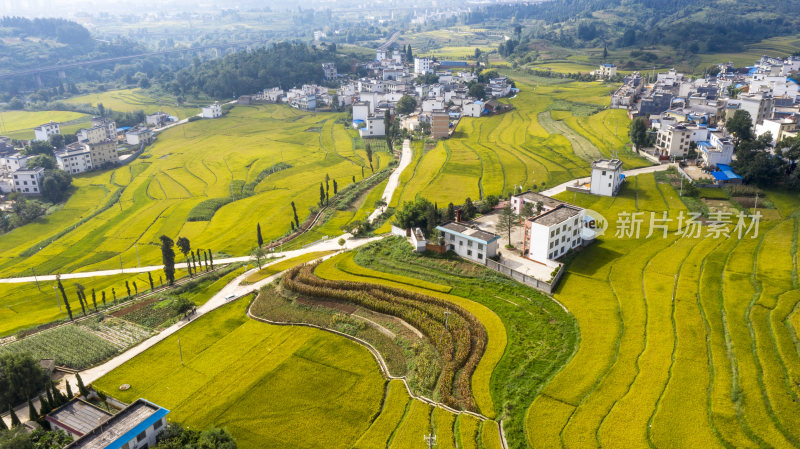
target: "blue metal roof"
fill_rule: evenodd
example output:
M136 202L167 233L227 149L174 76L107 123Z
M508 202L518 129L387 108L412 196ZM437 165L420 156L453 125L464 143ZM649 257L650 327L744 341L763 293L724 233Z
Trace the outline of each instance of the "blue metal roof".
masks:
M716 180L721 181L726 181L736 179L742 179L742 177L735 173L730 166L723 164L718 164L719 171L711 172L711 174Z
M468 63L464 61L448 61L444 60L439 62L440 66L459 67L465 67L469 64Z
M137 437L137 435L153 425L157 421L164 417L170 411L163 408L158 408L160 409L151 415L132 429L124 434L108 445L105 449L119 449L127 443Z

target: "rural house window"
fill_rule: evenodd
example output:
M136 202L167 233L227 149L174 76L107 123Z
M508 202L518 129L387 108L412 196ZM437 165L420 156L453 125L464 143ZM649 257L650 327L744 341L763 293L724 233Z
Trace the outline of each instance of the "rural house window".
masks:
M467 244L468 247L472 247L473 246L473 242L472 241L468 241Z
M470 250L468 250L467 253L468 256L471 256L472 255L472 251Z
M159 420L155 422L153 426L154 429L159 429L163 424L162 420Z
M144 431L137 435L137 442L139 442L146 438L146 431Z
M549 248L552 249L554 244L554 243L552 240L549 245Z
M550 233L550 237L553 237L555 233L556 232L552 231Z
M606 171L602 171L602 176L605 176L606 175Z
M463 241L461 240L459 240L459 246L463 246Z
M478 254L478 259L482 259L483 258L483 254L481 253Z
M479 243L478 245L478 249L481 250L483 250L483 246L485 245Z
M455 240L455 237L452 233L450 236L450 240L453 241Z

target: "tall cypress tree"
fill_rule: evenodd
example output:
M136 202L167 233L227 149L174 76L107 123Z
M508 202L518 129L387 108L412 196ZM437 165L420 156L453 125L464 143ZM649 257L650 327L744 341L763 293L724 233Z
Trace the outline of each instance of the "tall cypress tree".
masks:
M52 390L47 385L46 390L46 394L48 407L51 411L58 407L58 405L54 397L53 398Z
M80 374L76 374L76 379L80 395L86 397L90 394L88 389L83 382L81 377Z
M32 402L30 398L29 398L27 402L28 402L29 419L32 423L38 421L39 415L35 409Z
M300 223L299 224L299 219L297 213L297 212L294 201L293 202L292 200L291 205L293 212L293 217L295 224L296 227L299 227Z
M125 286L127 291L127 295L129 299L131 296L131 291L130 287L129 282L127 279L125 282Z
M204 252L203 251L203 255L205 260L205 269L207 272L209 268L208 261L208 253Z
M74 395L72 391L70 383L67 381L65 381L66 390L67 398L70 399L74 397Z
M105 291L102 291L101 294L101 298L104 308L106 307L106 296Z
M194 250L193 252L192 250L191 257L192 255L192 260L193 270L195 273L196 275L197 269L197 263Z
M260 224L261 223L257 223L257 231L256 229L257 235L257 241L259 248L263 246L263 241Z
M57 276L57 286L61 293L64 304L68 314L70 320L73 320L73 317L70 305L68 300L62 283L61 284L60 276Z
M115 290L112 286L112 291L113 301L115 305L117 304L117 300Z
M164 273L170 285L174 285L174 277L175 267L174 269L175 254L173 249L174 241L165 235L160 236L161 243L162 259L164 266Z
M138 287L136 282L135 280L133 281L132 282L134 289L135 296L136 295L138 295Z
M214 268L213 255L209 248L207 251L211 268L213 269Z
M8 427L5 422L1 417L0 420L0 431L3 431L8 430Z
M151 291L154 290L154 285L152 276L151 272L148 272L148 278L151 289Z
M98 309L96 299L96 293L94 288L92 288L92 299L94 308L97 313Z
M333 180L333 184L334 194L335 196L338 192L338 185L336 180Z
M320 207L324 206L325 202L325 192L323 183L321 181L320 186L320 196L319 205Z
M43 416L47 414L51 411L51 407L50 405L44 397L40 394L39 394L38 398L40 402L40 405L39 416Z

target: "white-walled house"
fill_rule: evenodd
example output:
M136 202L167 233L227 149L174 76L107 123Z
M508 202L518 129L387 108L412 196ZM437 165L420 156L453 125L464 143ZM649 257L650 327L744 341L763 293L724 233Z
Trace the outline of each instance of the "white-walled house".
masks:
M362 138L375 137L381 137L385 136L385 125L383 116L369 116L365 121L365 127L359 130L360 135Z
M161 112L157 112L157 113L146 115L145 122L147 126L160 127L164 125L169 122L169 115L165 113Z
M769 119L764 119L762 124L755 124L755 134L759 137L768 132L771 134L773 144L780 141L785 137L795 136L799 128L797 118Z
M27 167L27 162L30 156L25 156L18 152L12 154L0 157L0 170L2 171L13 172Z
M39 141L48 141L50 137L54 135L61 134L60 125L61 124L51 121L49 123L41 125L38 127L34 128L34 132L35 136L34 140Z
M444 236L444 240L447 250L455 252L460 257L482 264L486 264L486 259L495 257L497 254L500 236L462 223L455 222L451 222L436 227Z
M606 196L616 196L623 181L621 172L622 166L622 161L615 159L607 160L606 158L592 162L592 168L590 190L591 194Z
M352 116L354 122L359 120L365 122L369 116L370 112L370 104L367 102L360 101L353 104L352 109Z
M202 107L202 117L204 118L211 119L218 118L222 116L222 110L221 106L218 101L208 106Z
M731 163L734 150L734 145L730 138L726 136L722 131L709 132L710 135L709 140L698 142L698 150L703 162L704 166L709 167L717 166L721 164L728 165Z
M79 174L93 169L90 148L77 143L69 145L65 149L55 152L55 158L59 169L71 174Z
M480 101L476 100L476 101L468 103L463 104L462 109L464 116L473 117L480 117L484 107L484 103Z
M155 404L140 398L116 414L105 420L96 427L72 442L64 449L85 449L108 448L142 449L156 447L157 437L165 430L167 423L166 416L170 411Z
M579 247L584 243L582 235L584 216L584 209L567 204L562 204L550 210L525 220L525 226L523 242L523 256L538 262L545 263L549 260L555 260L563 256L570 250Z
M139 145L143 143L148 144L152 141L154 136L153 131L147 128L134 128L125 133L126 143L130 145Z
M541 213L546 212L567 203L532 191L528 191L518 195L512 196L510 202L510 206L513 212L518 215L520 215L525 204L532 204L535 212L540 204L541 208Z
M20 193L32 195L37 195L41 194L41 183L44 173L44 168L40 167L33 169L23 169L15 171L12 175L12 177L14 184L14 190Z
M414 74L418 75L422 75L433 72L433 61L428 58L414 58Z

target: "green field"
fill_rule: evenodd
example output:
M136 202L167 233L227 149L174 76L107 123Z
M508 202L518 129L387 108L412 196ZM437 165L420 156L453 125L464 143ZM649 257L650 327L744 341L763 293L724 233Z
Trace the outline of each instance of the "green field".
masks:
M512 74L522 92L508 101L515 107L510 113L488 117L462 119L453 137L434 146L414 146L414 161L403 173L393 205L421 196L440 204L461 203L468 197L474 200L490 195L507 194L519 186L524 190L556 185L588 174L591 160L615 155L623 161L625 169L651 165L631 152L628 136L629 120L623 110L602 110L608 103L608 96L615 85L598 82L588 83L532 77L517 78L517 74Z
M89 105L95 107L101 102L105 108L118 112L133 112L141 110L148 114L161 111L176 116L182 119L200 113L199 107L179 106L174 97L154 94L139 88L88 94L69 98L64 102L79 105Z
M90 126L90 116L79 112L63 111L0 111L0 135L10 137L16 139L34 139L34 128L51 121L62 123L61 129L63 134L75 133L78 129Z

